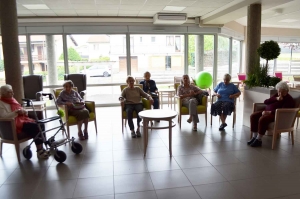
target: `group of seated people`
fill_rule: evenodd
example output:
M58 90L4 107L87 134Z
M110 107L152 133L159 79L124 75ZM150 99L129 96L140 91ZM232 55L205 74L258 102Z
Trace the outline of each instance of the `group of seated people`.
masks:
M144 80L138 83L143 84L143 89L134 86L135 80L131 75L126 78L127 87L123 89L119 99L127 114L128 122L132 138L141 137L140 128L141 119L137 114L144 109L140 98L148 98L155 109L159 109L159 102L157 97L153 94L158 92L155 81L150 79L151 75L148 71L144 75ZM295 103L292 97L288 94L289 88L285 82L281 81L276 86L278 93L265 101L266 107L264 111L256 112L250 116L251 126L250 130L253 132L253 138L247 144L253 147L257 147L262 145L261 139L265 133L269 124L275 120L275 111L279 108L295 108ZM35 138L41 130L34 120L28 117L27 111L15 100L13 91L11 85L5 85L0 88L1 93L0 104L0 118L15 118L16 128L18 134L18 138L21 139L27 136ZM222 82L213 89L214 95L218 98L216 102L211 105L211 114L215 116L220 116L222 123L218 130L223 130L227 126L226 119L227 115L231 115L235 108L234 102L234 98L238 97L241 93L235 85L230 83L231 77L229 74L225 74ZM78 110L73 108L74 103L80 103L84 104L84 101L77 92L72 89L74 85L72 81L68 80L63 85L64 88L58 96L57 101L57 105L66 105L68 108L68 114L77 118L78 135L80 140L88 139L88 129L89 111L85 108ZM193 130L197 131L197 124L199 120L197 112L197 101L195 96L205 91L190 83L190 79L188 75L183 75L180 85L177 90L177 94L182 100L182 105L188 108L189 112L189 117L186 122L190 123L193 122ZM37 148L37 157L43 159L47 159L51 153L42 147L43 142L42 137L39 137L34 140ZM137 127L136 132L133 122L133 112L135 111L137 115ZM84 124L84 129L82 132L82 124Z

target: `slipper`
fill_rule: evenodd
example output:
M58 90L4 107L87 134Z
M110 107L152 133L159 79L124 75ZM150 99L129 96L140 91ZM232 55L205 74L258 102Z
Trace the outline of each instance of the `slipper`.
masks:
M192 119L188 119L187 122L190 123L192 122Z

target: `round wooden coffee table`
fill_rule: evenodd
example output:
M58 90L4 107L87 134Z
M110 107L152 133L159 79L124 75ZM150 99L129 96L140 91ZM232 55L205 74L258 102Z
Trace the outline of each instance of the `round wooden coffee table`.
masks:
M148 142L148 129L169 129L169 148L170 156L172 156L172 127L176 126L175 125L175 123L171 120L177 116L177 111L158 109L153 109L151 110L146 110L139 112L139 117L143 119L143 123L144 145L144 157L146 154ZM148 125L149 121L154 121L160 120L164 121L168 121L169 125L168 126L156 127L153 126L149 127Z

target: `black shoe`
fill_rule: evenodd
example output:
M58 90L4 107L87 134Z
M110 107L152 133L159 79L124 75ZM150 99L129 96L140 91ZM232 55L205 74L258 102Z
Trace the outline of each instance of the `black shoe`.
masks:
M131 131L131 134L132 138L136 138L136 135L134 131Z
M161 121L159 120L155 121L158 123Z
M255 141L249 146L254 147L261 147L262 145L262 141L261 141L257 139L255 139Z
M140 131L136 131L136 133L137 137L141 137L141 135Z
M228 124L224 123L220 125L219 130L221 131L225 130L224 129L227 125Z
M246 143L248 144L246 145L251 145L256 139L256 137L254 137Z

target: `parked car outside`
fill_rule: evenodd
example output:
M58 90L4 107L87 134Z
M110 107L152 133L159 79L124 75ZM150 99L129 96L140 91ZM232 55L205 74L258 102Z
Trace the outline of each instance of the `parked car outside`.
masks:
M89 68L85 70L80 71L80 73L81 73L85 74L84 73L88 76L93 77L101 76L106 77L111 76L111 66L107 65L94 65Z

